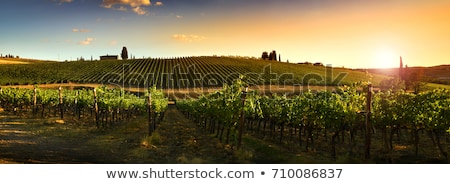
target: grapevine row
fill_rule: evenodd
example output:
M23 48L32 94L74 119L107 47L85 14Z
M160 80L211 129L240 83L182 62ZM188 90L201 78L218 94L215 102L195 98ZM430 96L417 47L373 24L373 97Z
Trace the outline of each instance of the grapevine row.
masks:
M167 59L156 58L125 60L97 61L50 62L46 63L34 63L27 65L5 65L0 68L0 85L11 85L61 83L73 82L78 83L94 83L108 85L115 85L125 87L131 86L136 87L146 88L154 85L158 88L177 88L221 87L225 83L230 84L241 75L246 75L249 82L259 85L262 84L270 84L323 85L327 82L322 77L326 72L326 67L308 66L254 59L244 59L221 57L180 57ZM343 69L333 68L334 72L328 78L336 78L339 73L352 73L359 80L365 75L361 72L356 72ZM354 78L349 76L342 80L337 82L348 83ZM380 77L374 77L374 79L380 79ZM327 84L331 84L328 80Z
M158 90L154 87L148 89L144 96L140 96L117 89L104 87L99 87L92 89L66 90L62 89L45 89L37 88L33 89L15 88L0 88L0 106L7 111L12 111L17 114L21 112L25 112L32 111L35 115L39 113L42 118L50 116L52 111L54 112L53 117L59 112L61 118L64 118L64 114L69 114L80 119L84 116L90 115L95 121L97 128L111 126L119 121L127 120L133 116L147 112L153 117L154 122L150 123L160 122L168 105L168 98L164 96L163 90Z
M449 139L450 127L450 91L442 89L415 94L389 91L375 93L371 99L372 113L366 113L368 88L360 85L345 86L332 91L320 91L316 92L308 91L291 97L275 95L269 96L260 96L257 91L243 92L246 86L241 80L214 93L202 96L197 99L181 100L177 102L177 107L189 117L210 133L214 133L219 139L234 145L239 145L239 135L244 131L262 139L269 139L296 149L312 151L322 148L328 150L331 156L336 159L338 155L353 155L361 152L357 147L364 147L364 137L373 133L375 141L381 142L383 146L382 153L388 153L393 151L393 141L406 144L411 142L415 149L416 156L418 155L420 135L427 135L439 150L440 155L448 159L447 145L445 141ZM369 129L365 128L367 114L371 122ZM398 140L394 140L394 135L398 135ZM409 140L399 140L406 136ZM245 129L240 129L241 125Z

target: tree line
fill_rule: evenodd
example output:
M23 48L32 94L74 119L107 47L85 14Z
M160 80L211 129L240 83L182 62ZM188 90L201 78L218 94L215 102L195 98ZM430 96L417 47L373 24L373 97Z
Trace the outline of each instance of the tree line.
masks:
M0 58L19 58L19 56L15 56L11 54L7 54L7 55L0 54Z

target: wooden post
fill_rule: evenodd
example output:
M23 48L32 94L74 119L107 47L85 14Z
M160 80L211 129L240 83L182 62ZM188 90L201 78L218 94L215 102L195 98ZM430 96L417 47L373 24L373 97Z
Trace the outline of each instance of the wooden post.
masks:
M64 114L63 101L62 91L62 87L60 85L59 90L59 102L60 114L60 118L62 119L64 118Z
M238 136L238 143L237 148L239 149L241 147L242 143L242 138L244 126L244 120L245 122L244 114L245 116L244 110L246 97L248 89L248 87L246 87L244 91L243 90L241 95L242 103L242 107L240 117L239 129Z
M77 102L78 104L78 99L79 91L76 91L76 95L74 101L74 117L76 117L77 113L77 109L78 107Z
M370 159L370 155L371 139L371 127L372 127L370 118L371 116L372 97L372 84L368 84L368 89L366 103L366 110L365 129L365 152L364 150L365 155L365 159Z
M444 149L444 151L447 153L446 158L447 164L448 164L450 163L450 159L449 146L449 140L448 136L449 136L446 132L444 135L445 140Z
M36 114L38 109L37 106L37 91L36 86L33 91L34 91L33 98L33 103L34 111Z
M148 104L147 102L148 106L148 128L149 134L147 135L151 136L153 131L154 131L153 121L152 116L152 111L151 94L149 91L148 96Z
M94 95L94 106L95 116L95 120L97 128L99 128L99 112L97 100L97 93L95 87L93 91Z

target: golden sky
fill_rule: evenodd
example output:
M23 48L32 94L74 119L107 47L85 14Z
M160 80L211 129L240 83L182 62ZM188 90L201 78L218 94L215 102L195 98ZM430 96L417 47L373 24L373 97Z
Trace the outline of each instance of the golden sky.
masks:
M254 43L254 46L236 44L236 38L223 42L231 47L236 46L235 53L239 50L248 50L248 54L262 49L256 45L262 45L266 49L275 49L282 55L282 59L291 59L291 61L300 61L321 62L335 66L358 67L364 68L369 67L397 67L401 55L406 65L413 66L426 66L444 64L450 64L450 3L442 1L433 3L423 1L409 4L405 3L399 3L364 6L359 5L342 7L338 6L326 9L314 10L299 15L294 13L293 17L282 13L264 22L275 22L271 28L263 28L259 25L263 23L260 18L250 22L242 22L237 26L231 26L221 32L231 32L225 35L234 35L248 43ZM243 26L247 29L235 29Z
M320 62L338 67L361 68L386 67L398 67L399 57L402 56L404 63L410 66L426 66L450 64L450 0L380 0L372 1L350 0L249 0L242 1L204 0L192 0L188 1L172 0L151 1L145 0L94 0L90 1L78 0L61 0L24 2L24 1L3 1L10 8L0 12L1 22L8 26L0 28L0 53L18 55L29 58L59 60L72 60L81 56L88 58L106 54L119 54L123 45L127 46L130 54L137 58L148 57L168 57L210 55L232 55L260 57L262 52L276 50L281 56L282 61L299 62Z

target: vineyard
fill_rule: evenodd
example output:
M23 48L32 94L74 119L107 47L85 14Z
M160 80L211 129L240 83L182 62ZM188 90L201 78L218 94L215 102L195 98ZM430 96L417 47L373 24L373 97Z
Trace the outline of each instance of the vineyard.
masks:
M93 61L53 62L39 62L28 64L21 64L1 65L0 70L0 85L50 84L71 82L76 83L91 83L126 87L130 86L144 88L155 86L159 89L176 89L210 87L221 87L225 84L230 84L241 75L246 75L248 84L257 85L265 84L282 85L335 85L350 84L371 77L373 83L377 84L386 77L382 75L375 75L369 76L363 72L347 69L308 65L303 65L262 60L227 57L179 57L177 58L163 58L124 60Z
M141 97L131 93L118 89L110 89L106 87L102 87L91 89L67 90L61 88L57 89L43 89L37 88L31 89L9 88L0 88L0 106L4 111L11 112L17 115L30 113L41 118L58 117L63 120L65 116L71 116L78 122L82 122L86 126L94 126L97 128L110 128L115 126L119 123L129 121L129 119L137 115L141 115L147 112L149 116L149 134L156 128L156 124L160 122L164 116L164 113L168 105L168 99L161 90L157 90L155 86L151 88Z
M242 144L242 135L247 134L262 140L268 140L272 143L286 146L291 151L327 153L330 157L335 159L345 157L365 159L375 157L389 163L395 162L393 156L409 146L416 157L421 156L448 160L448 154L450 126L450 91L442 89L415 94L388 91L372 94L371 89L360 85L356 85L341 87L334 91L305 92L291 97L275 95L271 96L261 96L255 91L246 92L246 83L239 81L232 85L226 86L221 90L195 99L177 101L177 107L207 132L213 134L222 141L239 148ZM430 154L430 147L435 148ZM422 142L428 139L432 142Z
M450 140L450 92L445 89L430 90L415 94L399 90L372 90L372 86L359 81L371 81L376 87L386 76L374 75L342 68L334 68L326 66L301 65L261 60L226 57L182 57L167 59L146 59L99 61L47 62L3 65L0 69L0 85L11 85L12 87L0 87L0 110L15 116L47 119L54 118L79 127L91 127L96 130L110 130L125 124L133 119L145 117L148 124L148 135L152 135L164 119L169 100L174 100L177 108L176 112L181 112L206 135L212 135L233 151L243 150L256 152L249 143L249 139L258 141L270 146L275 145L293 154L314 154L336 162L343 159L370 160L376 163L399 163L405 156L425 162L448 163ZM326 90L311 90L307 88L297 93L281 94L260 92L258 85L266 87L276 86L280 88L312 85L333 87ZM197 88L220 89L206 93L201 93L193 98L172 98L167 96L167 90L178 89L192 90ZM38 88L39 84L53 84L58 85L69 82L79 84L98 84L102 87L67 88L51 89ZM32 88L15 88L14 85L26 85L36 85ZM141 89L136 92L126 89L127 87ZM197 139L193 138L189 143L195 144ZM174 144L180 145L179 140L174 140ZM184 130L175 130L181 134Z

